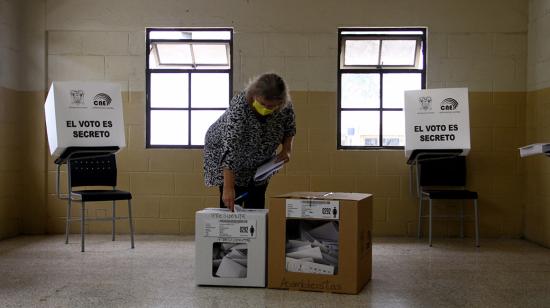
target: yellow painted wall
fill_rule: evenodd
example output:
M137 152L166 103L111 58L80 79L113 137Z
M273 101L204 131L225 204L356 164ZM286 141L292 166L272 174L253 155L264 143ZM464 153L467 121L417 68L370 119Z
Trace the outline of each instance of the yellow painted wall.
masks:
M336 96L335 92L305 91L293 91L292 95L298 124L294 150L291 161L272 181L268 190L268 195L300 190L323 191L354 191L374 194L374 230L376 235L414 235L416 231L417 200L409 193L409 171L403 151L336 151ZM131 190L135 198L136 232L143 233L193 234L194 228L194 212L205 207L216 207L218 203L218 191L204 187L202 173L202 152L198 150L145 149L144 130L144 94L140 92L131 92L124 95L125 116L128 145L119 155L119 180L122 187ZM522 232L523 207L521 189L522 178L517 148L524 143L525 120L525 92L470 92L470 100L472 147L468 167L470 187L480 192L481 234L487 237L519 237ZM48 176L48 231L54 233L59 233L64 231L65 203L55 198L55 166L50 161ZM458 224L438 221L433 228L440 235L457 235ZM111 207L108 202L87 210L89 216L111 216ZM88 225L89 232L110 232L110 223L95 222ZM443 206L445 212L456 210L456 203ZM126 232L126 224L120 223L120 232ZM467 234L473 234L472 226L468 223ZM119 213L123 216L126 212L124 205ZM73 231L78 233L78 224L74 224Z
M550 158L545 156L535 156L525 158L525 164L526 174L524 186L525 194L525 237L546 246L550 246ZM550 122L548 121L550 114L550 87L542 90L530 91L527 100L527 116L526 143L550 142Z
M19 140L19 129L18 120L21 114L18 108L16 91L11 90L4 88L0 88L0 100L1 104L0 119L0 130L2 145L0 148L0 184L2 188L0 191L0 239L12 236L19 234L21 219L21 215L18 205L20 202L22 166L20 158L22 153L22 146Z
M5 0L0 2L0 174L0 239L23 233L44 233L46 212L45 196L45 143L42 104L44 97L45 53L44 2L29 0Z
M525 138L526 144L537 143L550 143L550 137L550 12L550 0L532 0L529 5L528 36L527 87L526 124ZM525 176L523 187L525 194L525 223L524 234L526 238L550 248L550 158L541 155L523 158L523 169Z

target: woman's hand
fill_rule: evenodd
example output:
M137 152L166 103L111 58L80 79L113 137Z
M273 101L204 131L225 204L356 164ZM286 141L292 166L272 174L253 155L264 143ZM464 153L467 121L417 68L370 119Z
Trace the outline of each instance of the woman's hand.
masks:
M276 162L283 161L286 163L290 161L290 151L285 151L284 149L276 155Z
M235 194L235 190L234 187L229 187L225 186L223 187L222 202L223 200L225 206L232 211L234 211Z
M283 163L288 163L290 160L291 152L292 150L293 136L289 136L284 139L282 145L281 152L279 152L276 156L276 162L283 161L285 162Z

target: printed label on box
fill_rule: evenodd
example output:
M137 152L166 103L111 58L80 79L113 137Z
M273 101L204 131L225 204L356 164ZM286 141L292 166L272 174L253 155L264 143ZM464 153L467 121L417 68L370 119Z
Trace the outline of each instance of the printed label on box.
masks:
M329 275L334 275L334 266L321 264L293 259L291 258L286 258L286 270L290 272L298 272L318 274Z
M286 218L301 218L324 219L339 220L339 201L335 200L324 200L302 199L286 199Z
M239 220L219 219L206 219L204 222L204 236L209 237L241 238L256 238L256 233L257 227L256 220L250 219Z

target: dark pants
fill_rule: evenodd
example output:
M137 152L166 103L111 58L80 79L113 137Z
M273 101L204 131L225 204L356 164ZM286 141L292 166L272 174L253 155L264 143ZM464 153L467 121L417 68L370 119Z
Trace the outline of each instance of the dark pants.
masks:
M245 208L250 209L265 209L265 193L267 188L267 184L258 186L251 185L247 187L239 186L235 186L235 200L240 196L246 192L247 196L236 201L235 203ZM220 194L220 208L225 208L222 198L223 194L223 185L219 186Z

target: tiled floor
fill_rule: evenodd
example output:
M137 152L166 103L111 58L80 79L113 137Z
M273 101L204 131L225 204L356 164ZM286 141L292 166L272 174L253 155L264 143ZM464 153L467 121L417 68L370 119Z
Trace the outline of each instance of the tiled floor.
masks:
M445 307L466 306L489 307L550 307L550 250L522 240L483 240L481 249L475 248L471 239L437 239L431 249L424 241L399 238L376 238L374 244L373 279L358 296L251 288L197 287L194 283L194 243L192 237L163 236L137 236L136 250L130 250L128 238L123 236L116 242L111 242L108 235L88 236L86 253L81 253L77 235L71 238L72 243L65 246L63 236L18 237L0 242L0 307L101 307L298 307L365 307L369 306L400 307Z

